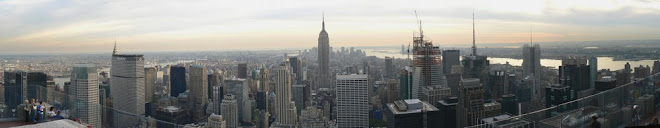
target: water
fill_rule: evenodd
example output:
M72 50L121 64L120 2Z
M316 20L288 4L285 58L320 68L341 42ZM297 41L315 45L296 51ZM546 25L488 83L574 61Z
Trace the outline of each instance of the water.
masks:
M626 63L630 63L631 67L638 67L639 65L648 66L646 65L653 66L654 60L650 60L628 61L614 61L612 57L597 57L598 65L598 69L603 69L618 70L624 68ZM375 56L379 58L390 57L404 59L409 57L405 54L401 54L401 49L361 49L369 56ZM504 64L507 62L514 66L521 66L523 61L521 59L505 58L489 57L490 63L493 64ZM557 68L562 65L561 60L555 59L541 59L541 65L551 67Z
M174 62L169 62L154 64L145 64L145 67L152 67L156 65L164 65L162 66L169 65L175 65L181 63L187 63L194 62L194 60L182 60ZM57 78L53 78L53 80L60 89L63 89L64 83L70 81L70 77L55 77ZM110 72L110 68L101 68L99 71L99 73L102 72Z
M53 80L57 86L58 88L63 89L64 84L65 82L69 82L70 81L70 77L56 77L54 78L53 79Z

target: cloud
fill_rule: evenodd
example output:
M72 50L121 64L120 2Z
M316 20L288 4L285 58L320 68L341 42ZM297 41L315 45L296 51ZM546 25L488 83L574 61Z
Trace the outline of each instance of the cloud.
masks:
M93 0L89 1L73 0L54 1L48 0L6 0L0 2L0 51L6 52L59 51L56 47L87 46L79 48L86 50L104 50L116 39L126 49L144 50L181 49L196 49L200 46L221 49L247 49L256 46L263 48L303 48L315 46L320 27L321 13L325 11L328 30L331 38L331 45L338 46L357 45L361 46L378 45L397 45L409 42L412 31L417 28L413 11L417 10L419 19L423 20L425 34L436 42L447 43L471 43L472 9L476 14L477 36L480 43L502 43L527 41L529 29L533 28L539 41L604 40L637 39L658 39L653 33L657 33L660 19L660 2L640 0L635 1L601 0L574 1L570 0L510 0L488 1L405 1L393 0L373 1L351 0L321 1L290 0L276 1L258 1L254 0L228 1L201 0L197 1L113 0ZM142 48L146 44L154 47ZM27 48L20 51L14 50L18 48ZM254 45L234 45L238 43Z

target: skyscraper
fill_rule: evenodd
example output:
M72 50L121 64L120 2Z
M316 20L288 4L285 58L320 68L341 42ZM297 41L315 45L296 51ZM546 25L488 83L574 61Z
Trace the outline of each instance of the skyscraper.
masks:
M653 65L652 69L653 68L651 75L653 75L659 73L660 73L660 61L654 61ZM658 76L655 76L656 82L657 84L656 85L657 87L660 83L660 75L656 75Z
M245 63L240 63L239 65L238 63L237 73L237 77L239 78L246 79L247 77L247 71L248 73L247 64Z
M507 94L502 96L502 114L517 115L519 114L519 108L518 103L519 103L517 99L515 94Z
M405 69L400 70L399 73L399 98L402 99L411 99L413 94L412 91L412 67L405 67Z
M458 98L456 97L450 97L448 98L437 102L440 104L436 107L439 109L440 113L442 113L439 120L438 119L439 123L443 125L443 127L450 128L457 128L457 120L462 121L462 119L457 119L457 110Z
M331 75L329 67L329 61L330 49L328 33L325 31L325 27L324 18L323 19L322 26L322 30L319 34L318 43L318 59L317 57L318 65L318 71L317 69L318 74L317 76L318 80L318 84L317 88L331 88L331 83L330 79Z
M189 68L190 72L189 73L189 82L188 86L190 91L189 96L190 100L189 100L192 104L192 116L194 121L200 121L207 116L204 114L204 110L206 110L206 106L208 98L207 73L206 67L204 67L200 65L194 65Z
M305 98L309 92L306 92L305 87L306 89L306 85L302 85L298 84L296 85L292 85L292 99L295 103L297 115L298 114L299 116L301 111L304 107L305 109L305 102L308 102L304 100L308 99L306 98Z
M101 122L101 107L99 104L99 86L98 75L96 66L92 65L87 65L80 64L73 66L71 76L71 84L70 89L72 93L71 96L75 98L74 101L73 116L78 117L81 121L89 124L93 127L102 127Z
M597 81L598 71L598 64L597 60L598 61L596 57L590 57L588 63L589 63L590 71L590 88L595 88L595 82Z
M507 72L502 70L491 70L489 74L489 76L490 82L486 84L486 89L489 90L485 96L486 99L499 99L502 95L509 94L508 91L509 80L509 76Z
M442 61L443 69L443 73L446 74L450 74L452 66L456 65L460 65L459 56L460 58L460 51L458 50L443 50L442 53L442 57L443 63Z
M368 102L369 98L368 96L370 92L368 90L369 86L368 75L360 74L362 75L353 74L349 75L337 75L336 81L337 111L337 127L368 127L369 121L369 113L370 107Z
M155 92L156 71L157 70L153 67L146 67L148 68L144 68L145 73L145 100L146 102L150 102L154 101L153 98L153 96Z
M460 98L458 104L458 118L460 121L458 124L459 127L464 127L476 125L480 123L478 120L484 117L484 101L483 97L484 91L479 79L473 78L462 79L459 89L459 96Z
M212 99L213 106L212 110L213 112L218 114L222 114L221 111L221 104L224 97L223 86L214 86L211 88L212 92L212 98L209 99Z
M208 77L208 93L209 99L212 99L213 95L214 96L213 92L213 88L217 86L222 86L224 82L224 78L221 72L223 71L219 70L217 70L217 69L213 71L213 73L207 75ZM220 97L224 96L221 93Z
M270 79L271 81L269 69L265 66L261 66L263 67L260 70L260 85L264 88L260 88L265 92L269 92L270 90Z
M258 71L260 71L259 80L259 87L257 88L256 99L257 105L257 109L264 110L265 112L269 112L272 110L268 110L268 107L267 107L269 103L268 100L268 96L270 89L270 76L269 69L264 66L262 66L262 68Z
M464 56L462 62L461 62L463 66L463 72L462 74L463 78L479 78L481 83L488 83L488 76L489 66L490 64L488 59L487 61L487 56L477 54L476 40L476 36L474 24L474 13L473 16L473 41L472 52L469 56Z
M392 103L397 100L400 100L399 93L400 93L398 80L394 79L390 79L387 83L387 87L386 98L385 98L386 103ZM380 99L383 100L385 100L384 99Z
M569 57L562 60L562 66L559 67L559 83L563 86L568 86L568 91L569 95L567 95L568 101L584 97L593 94L594 89L589 87L591 82L590 75L590 68L587 64L587 59L573 57ZM567 109L576 109L578 104L569 104ZM583 104L585 102L579 102L579 104Z
M545 98L546 106L545 104L546 109L548 107L557 106L556 108L552 110L547 111L548 116L556 116L570 109L572 105L566 105L558 106L559 105L570 101L575 100L575 98L571 96L571 91L572 91L569 86L559 84L555 84L549 86L545 88L546 90Z
M247 118L242 115L251 115L251 108L246 108L245 102L249 100L249 91L248 84L246 79L236 78L232 79L228 79L224 81L226 85L224 87L226 94L230 94L234 96L234 98L237 102L236 101L237 107L237 112L239 120L244 120Z
M642 65L638 66L640 67L634 67L634 78L645 78L649 76L650 76L651 70L648 66L646 67L645 67Z
M290 65L292 69L292 71L295 76L295 78L294 76L295 82L293 82L297 84L301 83L302 79L302 61L297 57L290 57L289 60Z
M175 65L177 66L172 66L170 69L170 80L169 78L170 84L170 96L174 97L178 97L180 93L181 93L185 92L187 88L186 77L186 69L184 66L180 65Z
M29 72L28 71L26 81L27 79L27 98L30 99L37 99L38 101L42 101L46 100L46 96L45 95L47 91L47 87L48 75L42 72Z
M413 37L413 67L412 96L413 99L420 99L422 95L422 88L428 86L436 86L434 87L446 86L446 81L445 77L442 72L442 64L441 51L438 46L434 46L432 42L424 39L423 29L421 31L421 20L420 22L420 30L419 37Z
M120 110L115 113L117 121L123 123L118 123L116 127L129 127L138 124L139 119L133 116L122 112L127 112L133 114L141 115L145 114L145 93L144 62L143 55L139 55L135 54L131 55L127 54L118 54L115 49L112 56L111 79L111 96L113 99L113 108Z
M393 78L395 76L393 72L394 72L393 59L394 58L389 57L385 57L385 76L383 77L388 78Z
M208 120L206 124L205 123L205 128L226 128L226 121L224 120L222 115L211 114L208 118Z
M275 76L275 88L276 92L275 103L275 109L274 114L277 114L277 120L275 121L281 124L292 125L296 124L297 115L296 112L296 107L294 102L292 102L292 96L291 92L292 84L291 71L287 63L283 63L274 68Z
M422 97L421 101L425 101L434 106L438 106L439 105L438 102L439 101L446 98L451 96L451 89L447 87L439 87L427 86L422 88Z
M27 100L24 93L27 86L26 77L27 79L27 73L22 71L13 71L9 72L4 72L4 77L3 75L4 83L4 103L9 107L15 108L15 107L23 102L23 100Z
M180 108L182 107L172 106L161 106L163 107L159 107L156 111L156 119L160 121L157 122L157 127L160 128L179 128L178 125L187 124L192 122L188 109Z
M235 128L239 126L238 118L238 114L237 110L238 108L236 99L234 99L234 95L230 95L232 94L228 95L225 95L221 105L223 118L225 118L227 127L230 128Z
M590 76L590 68L588 64L587 66L587 60L583 58L571 57L569 57L562 60L562 66L559 67L559 81L562 85L569 86L573 91L578 92L590 88Z
M523 47L523 72L522 77L526 77L532 75L533 75L534 86L532 87L533 91L533 97L539 97L541 94L542 87L541 86L541 81L540 81L542 77L541 69L542 69L540 61L541 57L540 46L539 44L535 44L532 46L525 44Z
M435 128L446 127L447 124L442 124L441 122L446 120L440 120L443 116L441 112L438 108L427 102L416 99L410 99L406 100L401 100L386 104L387 126L388 127L397 128L395 127L406 128Z

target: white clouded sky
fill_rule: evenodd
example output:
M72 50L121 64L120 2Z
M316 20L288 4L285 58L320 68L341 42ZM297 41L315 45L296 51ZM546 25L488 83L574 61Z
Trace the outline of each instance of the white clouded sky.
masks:
M136 51L227 50L309 48L317 45L318 34L320 30L321 14L325 12L326 26L332 46L394 46L409 43L416 26L413 10L417 10L420 19L423 23L425 35L440 45L471 43L471 17L474 8L476 22L478 43L516 43L529 41L529 28L534 28L534 41L634 40L659 39L657 35L660 31L660 2L649 0L523 0L446 1L442 0L418 1L396 0L365 1L359 0L285 0L265 1L243 0L222 1L214 0L172 1L138 0L110 0L106 1L88 0L0 0L0 53L61 52L110 52L113 43L116 39L122 51Z

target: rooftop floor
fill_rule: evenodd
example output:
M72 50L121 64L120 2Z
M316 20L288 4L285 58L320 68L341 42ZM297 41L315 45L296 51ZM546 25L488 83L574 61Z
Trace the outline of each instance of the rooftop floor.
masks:
M87 128L87 127L71 120L65 119L61 119L63 120L58 120L40 123L29 123L22 120L18 121L2 122L0 122L0 127L5 128L10 128L8 127L15 128L43 128L47 127L52 128Z

